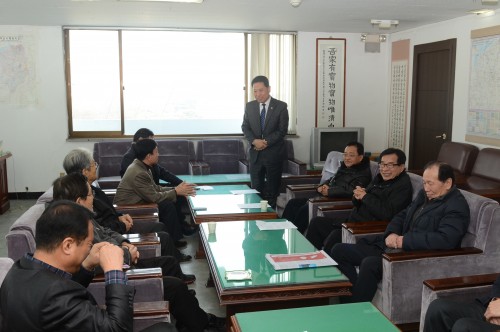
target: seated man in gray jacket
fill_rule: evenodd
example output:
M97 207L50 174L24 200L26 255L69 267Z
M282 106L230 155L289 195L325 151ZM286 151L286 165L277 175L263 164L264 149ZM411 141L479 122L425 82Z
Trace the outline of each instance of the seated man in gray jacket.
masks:
M351 298L342 298L342 302L360 302L371 301L377 289L377 284L382 278L382 256L383 252L400 251L452 249L460 247L461 241L467 230L470 219L469 207L465 198L454 184L454 173L452 168L447 164L439 162L430 162L425 167L423 175L423 188L416 198L407 208L396 215L387 226L385 233L370 240L361 239L357 244L348 244L342 243L334 245L331 256L338 264L338 268L347 276L353 285ZM359 266L359 276L356 270L356 266Z

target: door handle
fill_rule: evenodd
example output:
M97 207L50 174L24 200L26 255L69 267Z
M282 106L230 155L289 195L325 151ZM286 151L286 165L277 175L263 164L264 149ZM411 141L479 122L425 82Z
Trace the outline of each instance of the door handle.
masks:
M443 135L435 136L435 138L443 138L441 139L446 140L447 136L446 133L441 134Z

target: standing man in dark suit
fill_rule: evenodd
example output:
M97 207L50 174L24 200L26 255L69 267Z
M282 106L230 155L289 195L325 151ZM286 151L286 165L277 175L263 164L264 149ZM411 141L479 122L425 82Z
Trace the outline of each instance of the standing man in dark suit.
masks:
M276 201L279 191L281 180L283 161L286 157L286 148L284 139L288 129L289 118L287 104L271 97L270 92L269 79L264 76L257 76L252 81L252 87L255 99L246 105L242 127L243 134L250 144L250 164L251 186L260 192L263 198L267 199L273 208L276 206Z

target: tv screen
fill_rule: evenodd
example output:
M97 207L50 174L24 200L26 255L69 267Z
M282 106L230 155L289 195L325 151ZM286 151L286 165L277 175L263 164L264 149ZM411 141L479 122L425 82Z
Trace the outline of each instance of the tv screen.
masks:
M347 143L354 141L358 141L358 131L354 132L320 132L320 161L326 161L327 156L329 152L334 151L344 152L345 146L346 148Z
M364 128L360 127L339 127L337 128L313 128L311 135L311 157L310 162L313 169L317 167L322 167L330 151L335 151L343 152L347 143L355 141L359 142L363 144L364 136Z

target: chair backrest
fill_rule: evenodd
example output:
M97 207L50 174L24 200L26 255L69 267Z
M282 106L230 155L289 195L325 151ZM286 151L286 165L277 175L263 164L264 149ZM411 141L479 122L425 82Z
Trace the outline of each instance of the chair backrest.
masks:
M246 160L246 153L243 141L240 139L208 139L198 141L197 148L197 160L205 162L210 166L210 174L235 174L239 173L239 160Z
M95 161L99 164L98 175L99 177L120 176L121 161L124 155L131 145L131 141L110 141L108 142L95 142L94 147L93 156Z
M160 165L170 172L176 175L186 175L190 174L189 167L189 162L195 160L196 158L195 150L193 141L185 139L187 140L157 140L159 155L159 165Z
M25 253L34 252L36 247L35 240L36 222L42 214L45 209L45 204L35 204L19 217L11 226L6 236L7 244L8 256L15 261L22 257Z
M444 142L441 146L437 159L439 161L445 162L448 164L457 172L464 175L470 175L477 156L479 151L478 147L474 145L465 143L451 142Z
M10 269L14 262L11 258L7 257L0 257L0 287L6 275Z
M378 163L374 161L370 161L370 170L372 175L372 179L374 179L377 174L378 176L379 171L379 167Z
M423 179L420 175L409 172L407 173L409 176L411 181L413 193L412 191L412 201L416 198L418 194L421 190L423 187Z
M466 234L462 240L461 247L475 247L485 251L490 248L492 244L490 240L492 236L491 232L492 228L492 223L498 223L498 220L493 219L498 218L499 206L498 202L488 198L463 190L461 191L468 203L470 211L470 222ZM500 246L498 246L500 239L495 234L493 241L495 242L497 249L495 250L500 250ZM495 228L498 235L499 228Z
M499 182L498 187L500 187L500 172L498 171L500 168L500 149L490 148L485 148L480 150L478 154L472 170L472 176L476 176ZM480 188L473 188L476 189L482 189Z
M343 153L338 151L332 151L328 153L322 172L322 177L320 183L322 183L326 181L336 174L337 171L340 166L341 161L343 161Z

